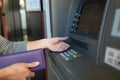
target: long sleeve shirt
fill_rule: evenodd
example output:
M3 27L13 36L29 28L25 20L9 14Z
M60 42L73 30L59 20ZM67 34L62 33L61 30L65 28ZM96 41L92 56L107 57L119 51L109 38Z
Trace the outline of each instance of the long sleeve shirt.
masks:
M0 53L3 54L9 54L23 51L26 51L26 47L27 41L23 41L15 42L10 41L4 38L0 35Z

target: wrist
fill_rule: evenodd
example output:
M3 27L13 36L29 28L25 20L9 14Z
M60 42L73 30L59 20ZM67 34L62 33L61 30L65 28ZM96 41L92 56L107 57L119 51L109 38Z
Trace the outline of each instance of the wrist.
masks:
M41 39L40 41L40 45L43 49L48 48L47 40L45 39Z
M49 47L48 39L40 39L42 40L30 41L27 43L27 50L30 50L39 49L41 49L39 48L44 49Z

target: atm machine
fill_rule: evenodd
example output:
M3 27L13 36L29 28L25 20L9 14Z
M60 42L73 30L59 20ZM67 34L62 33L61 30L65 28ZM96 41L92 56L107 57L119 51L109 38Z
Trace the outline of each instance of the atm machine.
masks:
M48 37L65 36L69 36L69 39L64 42L66 42L72 46L67 50L63 52L55 52L49 51L48 54L48 67L49 65L48 74L49 72L48 79L51 80L120 80L120 34L119 30L120 16L120 0L68 0L50 0L49 3L49 10L45 7L46 12L45 16L45 20L46 24L48 20L50 23L46 25L46 29L47 35ZM47 13L49 13L50 17L49 17Z

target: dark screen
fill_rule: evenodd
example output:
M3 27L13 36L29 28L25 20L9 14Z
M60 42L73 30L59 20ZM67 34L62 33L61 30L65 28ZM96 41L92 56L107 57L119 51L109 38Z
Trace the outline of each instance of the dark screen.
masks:
M88 34L97 36L99 32L100 26L101 24L104 11L105 3L106 0L87 0L85 3L84 1L81 12L80 16L81 14L79 22L77 29L77 32Z

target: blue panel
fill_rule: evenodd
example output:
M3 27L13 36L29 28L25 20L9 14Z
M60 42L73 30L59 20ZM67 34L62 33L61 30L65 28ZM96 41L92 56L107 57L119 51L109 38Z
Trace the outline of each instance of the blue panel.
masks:
M114 21L112 29L111 36L118 37L120 37L120 9L117 9L115 13Z

